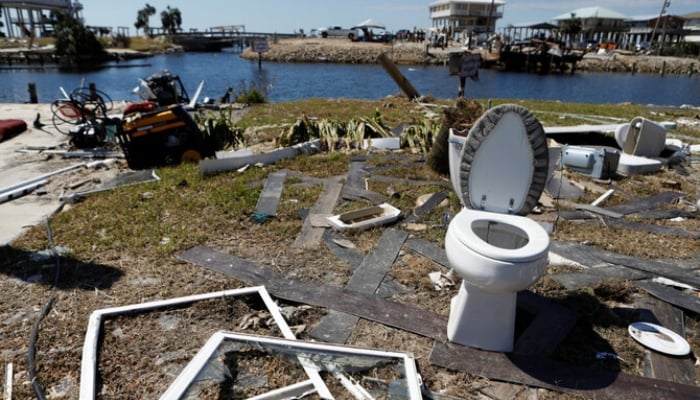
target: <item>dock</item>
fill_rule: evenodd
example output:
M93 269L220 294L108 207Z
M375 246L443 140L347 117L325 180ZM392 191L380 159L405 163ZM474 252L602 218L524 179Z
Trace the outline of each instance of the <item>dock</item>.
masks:
M573 74L576 70L576 65L583 57L584 53L565 48L557 42L535 39L517 42L504 46L500 50L496 65L506 71L540 73L538 74L560 73L569 72Z
M235 51L241 52L251 44L254 40L262 38L272 38L272 40L276 40L280 38L290 38L297 37L298 34L258 32L246 32L242 26L222 26L218 27L213 27L204 31L192 30L188 32L180 32L173 34L159 34L156 36L167 36L175 44L183 47L183 51L202 52L219 52L226 48L231 48Z

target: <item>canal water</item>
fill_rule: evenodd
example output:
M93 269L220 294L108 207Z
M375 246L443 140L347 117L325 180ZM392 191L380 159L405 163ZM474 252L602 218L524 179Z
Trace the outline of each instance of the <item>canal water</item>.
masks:
M191 97L201 80L205 82L200 99L207 97L217 99L231 86L237 93L254 85L265 92L270 101L278 102L309 98L351 98L375 100L400 93L398 86L379 65L307 64L263 62L260 69L257 61L243 60L236 52L217 53L187 53L164 55L114 64L110 67L88 72L73 73L63 72L49 66L21 68L0 67L0 103L21 103L29 100L28 83L36 83L39 102L50 102L61 97L60 86L69 91L92 82L114 100L139 100L133 92L140 79L166 69L179 76ZM539 99L569 102L615 104L624 102L673 106L688 105L700 106L700 75L668 75L577 72L573 75L541 75L480 70L480 81L467 83L466 96L478 99ZM438 98L451 98L457 96L458 78L449 75L447 67L399 66L401 71L421 95L431 95Z

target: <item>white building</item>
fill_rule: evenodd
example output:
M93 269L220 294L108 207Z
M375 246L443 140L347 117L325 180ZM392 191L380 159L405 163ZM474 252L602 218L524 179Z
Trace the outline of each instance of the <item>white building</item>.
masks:
M21 1L1 1L0 5L2 13L2 18L4 34L9 38L34 36L35 37L50 36L53 32L53 27L56 21L56 12L63 12L77 18L81 19L81 12L83 8L81 3L68 0L25 0Z
M497 20L503 17L503 12L506 2L502 0L439 0L429 5L430 18L432 22L432 27L441 30L455 34L462 33L474 33L495 32L495 28Z
M583 7L553 18L563 29L571 20L577 20L580 22L581 36L578 40L584 41L594 41L600 43L607 41L615 43L619 41L621 36L625 34L628 30L627 23L628 17L615 11L602 7ZM573 42L577 41L577 38L568 38Z
M683 27L684 31L686 32L685 41L688 42L700 43L700 12L690 13L692 14L681 15L685 20Z

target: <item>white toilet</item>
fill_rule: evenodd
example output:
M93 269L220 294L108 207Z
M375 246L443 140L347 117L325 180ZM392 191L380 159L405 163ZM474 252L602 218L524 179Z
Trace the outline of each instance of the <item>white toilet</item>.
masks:
M546 183L549 157L544 130L533 114L521 106L508 104L492 108L478 120L465 138L451 132L449 140L449 157L451 180L464 208L450 221L445 240L445 248L448 259L457 276L464 279L458 293L452 300L447 332L449 340L457 343L490 351L509 352L513 350L517 292L528 288L545 273L550 240L547 232L536 222L526 217L537 203Z

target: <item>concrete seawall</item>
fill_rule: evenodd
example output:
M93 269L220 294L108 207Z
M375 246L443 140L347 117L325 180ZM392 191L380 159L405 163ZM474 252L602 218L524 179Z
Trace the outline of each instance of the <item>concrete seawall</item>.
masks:
M314 63L323 62L349 64L375 64L378 56L385 52L396 65L446 65L449 60L449 53L460 51L459 47L436 48L432 47L426 48L424 44L411 42L377 43L353 42L343 39L305 38L307 39L283 39L269 45L269 51L260 54L263 61L283 62ZM614 53L601 55L588 53L576 65L576 71L638 73L679 74L700 74L700 60L691 58L667 57ZM241 57L252 60L257 60L259 55L248 48L242 52Z

